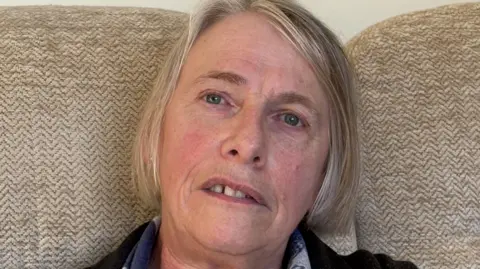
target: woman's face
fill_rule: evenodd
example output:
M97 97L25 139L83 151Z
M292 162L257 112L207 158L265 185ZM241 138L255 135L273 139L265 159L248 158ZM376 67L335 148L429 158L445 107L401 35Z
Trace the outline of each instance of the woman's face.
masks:
M229 17L213 26L199 37L190 52L180 77L178 85L166 110L160 153L160 177L162 189L162 225L168 225L180 238L190 238L206 248L233 254L243 254L263 248L284 246L292 232L310 208L322 183L324 164L328 153L329 129L328 103L309 65L281 35L260 14L244 13Z

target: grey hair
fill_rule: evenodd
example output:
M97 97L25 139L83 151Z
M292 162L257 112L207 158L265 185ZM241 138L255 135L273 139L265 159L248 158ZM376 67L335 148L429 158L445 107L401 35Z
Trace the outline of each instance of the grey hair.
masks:
M347 233L352 227L359 176L359 154L355 104L354 79L353 72L341 44L334 34L308 11L295 2L286 0L209 0L203 2L190 18L188 27L170 54L166 61L144 110L139 126L133 152L134 184L140 197L153 207L161 209L160 189L158 176L159 166L157 153L161 142L161 131L166 107L178 82L179 76L188 54L195 41L206 29L228 16L243 12L254 12L263 15L297 50L308 61L328 99L330 106L330 146L326 164L318 164L325 166L323 182L315 201L306 217L307 226L319 234L335 232Z

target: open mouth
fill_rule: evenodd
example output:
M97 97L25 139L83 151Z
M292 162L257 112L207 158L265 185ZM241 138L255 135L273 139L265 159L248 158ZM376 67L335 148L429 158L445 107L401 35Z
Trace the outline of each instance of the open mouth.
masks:
M256 191L252 188L248 186L235 184L229 180L222 178L213 178L205 183L202 187L204 191L211 195L224 200L236 202L247 204L255 204L259 205L266 206L265 202L261 194Z
M239 190L235 190L231 188L228 186L217 184L208 189L208 190L212 192L222 194L228 196L237 198L242 199L249 199L255 201L255 199L247 194Z

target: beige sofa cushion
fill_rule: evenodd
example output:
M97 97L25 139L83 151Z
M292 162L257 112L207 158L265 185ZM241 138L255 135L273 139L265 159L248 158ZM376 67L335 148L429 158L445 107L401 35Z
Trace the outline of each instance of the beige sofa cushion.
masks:
M0 264L2 268L79 268L91 264L111 250L136 226L150 217L151 213L141 206L131 192L130 150L139 114L161 64L184 24L185 15L156 9L57 7L44 7L0 8L0 214Z
M348 44L360 80L360 125L362 136L361 152L363 163L361 198L357 212L357 247L390 254L397 258L408 258L424 268L479 268L480 264L480 3L443 7L392 18L365 31Z

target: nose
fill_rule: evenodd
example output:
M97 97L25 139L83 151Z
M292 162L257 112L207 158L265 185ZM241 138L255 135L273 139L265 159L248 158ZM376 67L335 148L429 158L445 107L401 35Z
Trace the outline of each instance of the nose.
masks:
M233 124L225 127L229 129L227 132L227 137L223 142L221 146L221 153L223 157L228 160L244 164L251 165L255 168L259 168L263 167L266 161L266 138L262 120L256 115L240 113L245 115L238 115L232 120Z

